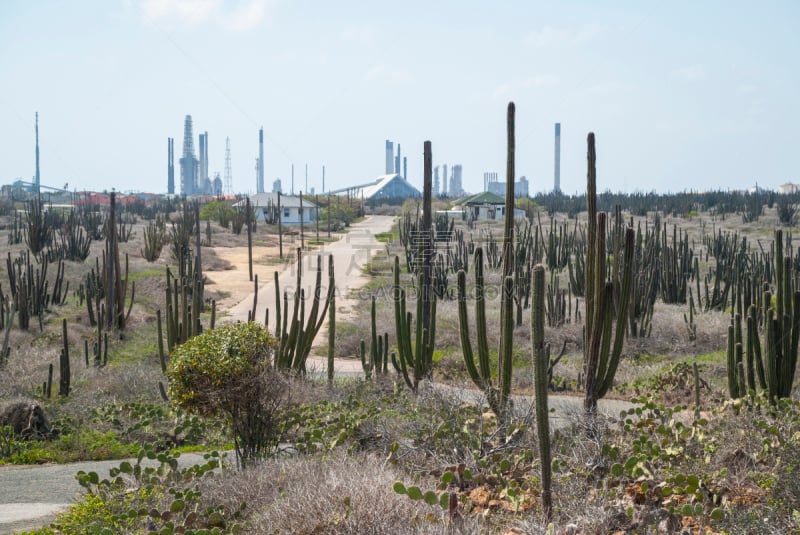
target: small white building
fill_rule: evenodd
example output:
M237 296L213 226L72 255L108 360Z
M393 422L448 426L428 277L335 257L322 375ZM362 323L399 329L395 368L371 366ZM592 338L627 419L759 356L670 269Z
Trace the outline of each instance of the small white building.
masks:
M800 184L788 182L778 186L778 193L783 194L794 194L800 192Z
M249 197L251 205L258 221L277 222L279 214L282 225L300 225L302 215L303 225L316 222L319 210L317 205L306 197L300 198L299 196L285 195L274 192L255 193ZM233 206L239 208L245 206L245 201L240 201ZM280 205L280 212L277 210Z
M454 203L454 209L460 209L466 214L465 217L475 220L499 220L504 218L505 210L505 199L496 194L489 192L483 192L459 200ZM525 211L520 209L515 208L514 213L514 218L525 218Z

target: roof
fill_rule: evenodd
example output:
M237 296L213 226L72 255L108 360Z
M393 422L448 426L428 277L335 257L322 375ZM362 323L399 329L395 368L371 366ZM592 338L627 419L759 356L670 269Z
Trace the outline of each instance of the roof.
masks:
M274 192L255 193L249 197L252 207L266 207L272 205L277 207L278 199L278 193ZM284 208L300 208L300 200L299 196L286 195L280 194L280 205ZM308 197L304 196L302 202L304 208L316 208L317 205L311 201ZM234 204L234 207L243 207L246 201L243 200Z
M379 176L372 185L367 186L362 189L362 193L365 198L370 199L393 182L397 180L402 181L404 187L406 187L415 192L419 196L419 191L399 174L389 174L385 175Z
M373 181L336 190L330 191L331 194L351 193L358 197L362 196L366 199L370 199L374 197L380 198L401 197L416 196L421 198L422 195L417 188L410 183L400 174L386 174L378 177ZM379 195L383 190L393 183L398 181L401 183L401 187L406 189L413 195L403 195L389 194Z
M491 192L482 192L458 200L453 203L457 206L468 205L504 205L505 201L503 197Z

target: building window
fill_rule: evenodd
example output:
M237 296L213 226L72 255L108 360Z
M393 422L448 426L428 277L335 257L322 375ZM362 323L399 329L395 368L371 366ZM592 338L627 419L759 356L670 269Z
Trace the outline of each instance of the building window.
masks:
M288 218L290 216L290 212L289 208L284 208L283 215L284 218Z

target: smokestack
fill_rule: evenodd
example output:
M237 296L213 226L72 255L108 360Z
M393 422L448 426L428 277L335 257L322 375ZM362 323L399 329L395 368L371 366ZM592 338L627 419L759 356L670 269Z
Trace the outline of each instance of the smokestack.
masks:
M407 158L405 157L403 157L403 177L406 181L407 179Z
M440 188L439 173L439 166L435 166L434 168L433 189L433 194L438 197L439 195Z
M400 174L401 172L400 166L401 160L401 147L399 143L398 142L397 149L397 154L395 158L394 169L394 174Z
M257 193L264 193L264 153L263 130L262 126L259 131L259 155L258 159L257 182Z
M389 140L386 140L385 149L385 174L392 174L393 166L393 154L394 150L393 146L393 142Z
M442 167L443 167L442 186L442 196L446 197L448 194L448 181L447 164L443 164Z
M38 111L35 114L35 144L36 142L35 151L35 190L38 194L40 190L40 176L39 153L39 148L38 125Z
M168 194L173 195L174 193L174 138L168 137L168 185L167 183Z
M555 144L554 167L554 193L561 193L560 184L560 123L555 123Z
M198 182L198 192L203 193L208 193L205 189L208 174L207 167L207 132L199 133L199 159Z

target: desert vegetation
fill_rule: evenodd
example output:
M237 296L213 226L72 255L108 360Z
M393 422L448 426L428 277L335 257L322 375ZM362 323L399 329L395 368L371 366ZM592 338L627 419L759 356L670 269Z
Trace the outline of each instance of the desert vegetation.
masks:
M587 192L581 196L543 195L522 202L518 218L512 189L507 190L502 220L452 219L435 211L447 203L431 199L431 143L425 142L424 198L403 205L394 228L363 270L370 280L356 292L362 304L353 318L337 318L336 267L330 259L306 273L309 295L277 287L267 318L256 318L256 294L247 323L226 319L227 289L213 282L228 267L220 249L239 246L249 253L239 277L253 289L253 249L301 261L311 245L273 221L255 221L251 208L238 210L222 199L200 206L184 200L136 207L82 207L67 214L48 209L41 199L14 203L2 217L8 245L6 268L0 267L1 398L9 408L1 413L0 452L4 465L119 458L111 473L78 472L75 485L86 493L40 533L789 533L800 529L800 410L795 382L800 326L800 258L793 245L794 197L714 192L669 195L597 193L594 133L587 137ZM366 207L338 198L327 203L320 225L330 216L345 230ZM514 105L508 108L507 183L515 180ZM178 462L184 451L202 451L204 461L189 467ZM346 358L357 364L358 374L332 374ZM329 374L320 379L313 371L317 362L327 362Z

